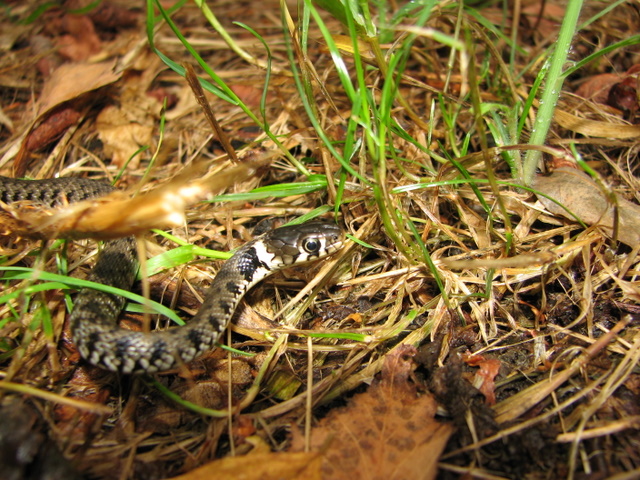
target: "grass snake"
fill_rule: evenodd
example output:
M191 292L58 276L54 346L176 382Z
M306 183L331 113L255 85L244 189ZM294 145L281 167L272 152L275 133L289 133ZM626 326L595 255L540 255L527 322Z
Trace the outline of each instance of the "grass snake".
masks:
M178 367L211 350L229 323L242 297L253 285L277 271L292 265L319 259L338 250L342 246L343 233L337 225L321 221L313 221L302 224L274 229L245 244L221 267L207 293L200 309L187 325L162 331L144 332L126 330L118 327L118 317L125 304L124 297L86 288L81 290L76 297L70 319L72 338L83 358L94 365L123 374L159 372ZM46 180L20 180L0 176L0 200L9 206L17 201L48 207L56 207L105 195L114 190L111 186L94 180L78 178L62 178ZM138 271L135 238L129 237L106 242L89 276L89 280L129 291Z

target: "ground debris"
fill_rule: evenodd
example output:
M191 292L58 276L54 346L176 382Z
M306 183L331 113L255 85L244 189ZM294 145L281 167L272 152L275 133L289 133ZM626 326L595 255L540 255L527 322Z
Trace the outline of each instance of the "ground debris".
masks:
M357 478L380 479L435 479L438 459L453 429L451 425L435 420L436 402L430 394L420 393L409 377L415 366L411 358L415 355L415 348L406 346L387 356L380 377L364 392L355 395L346 407L332 410L311 432L311 449L323 451L322 473L324 479L350 479ZM299 447L300 439L294 442L294 448Z

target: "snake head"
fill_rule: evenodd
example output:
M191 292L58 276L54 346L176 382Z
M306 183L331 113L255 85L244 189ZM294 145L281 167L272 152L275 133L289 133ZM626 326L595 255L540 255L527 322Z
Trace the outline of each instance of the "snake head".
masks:
M327 221L315 220L303 224L280 227L266 234L263 240L268 252L274 256L274 261L279 261L283 265L292 265L317 260L335 252L342 247L344 240L344 231L337 225Z

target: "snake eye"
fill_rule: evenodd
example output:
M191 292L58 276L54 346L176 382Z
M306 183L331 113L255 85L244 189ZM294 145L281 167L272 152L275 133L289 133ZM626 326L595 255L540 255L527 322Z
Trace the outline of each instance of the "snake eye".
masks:
M317 254L319 251L321 247L321 243L318 239L312 238L308 238L304 240L302 245L305 251L310 254Z

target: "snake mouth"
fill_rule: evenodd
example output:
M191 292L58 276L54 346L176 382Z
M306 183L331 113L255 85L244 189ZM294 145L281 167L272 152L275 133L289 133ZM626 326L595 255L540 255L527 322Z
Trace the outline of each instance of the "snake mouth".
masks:
M327 254L331 255L340 250L345 244L345 236L343 233L341 236L336 239L336 240L329 244L327 244L326 248Z

